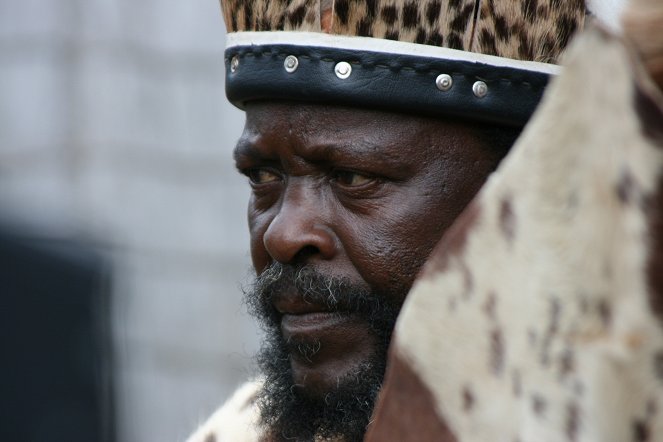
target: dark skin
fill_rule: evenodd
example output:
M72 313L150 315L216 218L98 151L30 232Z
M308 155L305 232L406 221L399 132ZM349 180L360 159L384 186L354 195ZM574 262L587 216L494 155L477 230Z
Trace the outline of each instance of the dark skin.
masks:
M246 126L235 151L236 167L249 177L253 190L248 209L253 264L258 275L275 260L284 264L308 264L323 274L343 278L387 296L400 305L423 263L444 232L476 193L505 153L493 148L477 133L476 126L461 122L404 115L372 110L305 104L260 102L246 105ZM375 340L364 323L349 315L331 315L324 306L308 303L297 294L285 294L274 303L282 315L281 330L286 339L308 340L320 345L320 350L311 358L292 353L291 361L295 383L311 396L324 397L343 375L351 372L372 354Z

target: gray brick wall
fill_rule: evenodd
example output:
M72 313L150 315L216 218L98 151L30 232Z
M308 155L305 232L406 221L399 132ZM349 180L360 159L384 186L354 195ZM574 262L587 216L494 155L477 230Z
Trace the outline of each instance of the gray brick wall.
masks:
M245 218L248 185L235 173L230 155L243 123L243 114L226 103L223 82L224 29L217 0L20 0L0 0L0 208L56 234L84 233L97 239L113 258L115 269L113 318L118 382L117 410L120 441L129 442L181 440L247 376L258 340L253 323L245 315L238 286L249 273L248 240Z

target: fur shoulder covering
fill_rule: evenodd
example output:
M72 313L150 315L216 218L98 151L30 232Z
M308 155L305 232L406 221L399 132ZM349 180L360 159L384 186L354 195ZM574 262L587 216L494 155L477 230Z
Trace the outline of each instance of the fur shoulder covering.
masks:
M663 441L663 129L663 94L648 73L655 73L657 64L642 64L659 57L663 33L650 31L638 54L625 41L598 29L589 29L569 50L563 73L549 86L544 99L515 146L475 199L442 238L408 296L395 329L386 379L367 441L397 440L402 441L596 442ZM648 24L663 8L661 0L647 0L652 8L643 15ZM638 28L625 27L636 43L645 40Z
M259 414L256 405L257 394L262 385L262 381L251 381L241 386L227 402L212 415L204 424L199 427L195 433L188 438L186 442L258 442L264 438L260 437L262 433L258 424Z

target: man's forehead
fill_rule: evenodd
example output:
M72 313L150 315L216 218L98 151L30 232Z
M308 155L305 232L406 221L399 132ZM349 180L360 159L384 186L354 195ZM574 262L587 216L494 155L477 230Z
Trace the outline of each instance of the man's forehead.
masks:
M443 156L448 148L465 146L469 143L483 142L478 132L485 126L480 123L446 119L437 119L405 114L346 107L289 103L260 103L247 107L247 123L234 151L235 161L260 161L269 158L276 159L287 152L302 156L312 161L331 162L342 162L350 158L359 161L372 162L390 168L398 168L431 156Z
M250 103L246 106L246 123L243 138L252 139L269 136L277 138L294 137L307 137L313 144L326 145L331 143L352 144L373 141L388 140L394 136L405 136L443 129L446 131L464 129L473 130L486 124L454 118L434 118L408 113L368 109L361 107L274 101Z
M334 111L321 115L314 112L306 114L302 118L292 119L289 113L280 114L266 113L258 120L247 117L247 125L235 148L234 156L253 158L275 155L284 148L291 148L319 160L333 160L342 155L351 155L358 157L376 154L387 156L397 154L406 139L422 138L425 132L425 126L415 119L410 120L410 124L398 125L386 118L361 118L357 115L348 114L343 118L332 118Z

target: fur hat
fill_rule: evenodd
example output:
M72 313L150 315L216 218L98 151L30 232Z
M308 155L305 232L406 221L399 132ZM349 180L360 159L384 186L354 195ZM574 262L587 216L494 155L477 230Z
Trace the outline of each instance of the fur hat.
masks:
M221 0L224 18L229 34L226 54L227 76L226 90L229 100L239 107L251 100L296 100L358 106L433 115L448 115L516 126L523 125L537 106L550 75L558 71L554 65L573 34L584 26L588 8L582 0ZM606 0L596 1L604 9L615 10L606 6Z

